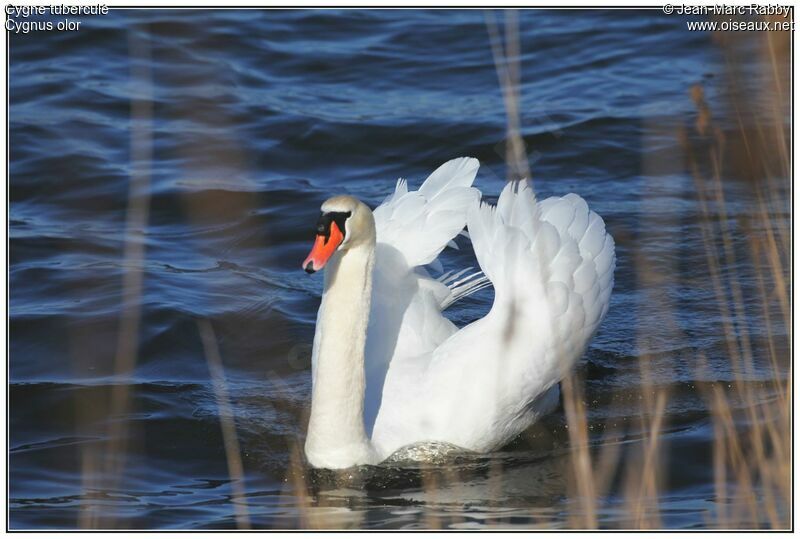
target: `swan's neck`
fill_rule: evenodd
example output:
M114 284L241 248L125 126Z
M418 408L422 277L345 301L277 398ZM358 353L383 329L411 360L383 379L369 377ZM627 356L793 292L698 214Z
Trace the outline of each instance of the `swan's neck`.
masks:
M315 467L330 468L344 468L356 465L375 463L376 457L365 431L363 417L365 386L364 357L366 336L370 309L374 255L374 243L352 248L331 258L325 270L325 284L319 316L314 355L316 359L313 375L312 404L305 450L309 462Z

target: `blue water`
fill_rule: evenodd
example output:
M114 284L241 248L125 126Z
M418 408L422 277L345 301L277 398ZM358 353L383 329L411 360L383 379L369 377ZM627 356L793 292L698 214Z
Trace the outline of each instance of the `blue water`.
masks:
M568 487L570 447L563 408L495 454L434 469L373 470L347 482L307 470L300 454L309 404L310 350L322 279L300 271L321 201L336 193L354 194L374 208L403 176L417 187L430 171L455 156L472 155L483 163L476 184L491 201L505 182L506 115L483 10L114 10L107 16L85 17L79 32L37 32L10 36L10 461L10 527L233 528L243 507L255 527L566 526L579 508ZM616 285L609 314L580 365L594 449L620 443L624 451L641 451L642 359L656 388L669 391L664 428L666 477L658 501L665 527L702 527L715 515L711 422L704 390L734 380L717 297L710 282L695 187L678 132L694 125L697 111L688 89L700 83L722 130L737 125L728 107L724 56L710 34L686 31L683 18L650 11L535 10L520 12L520 123L539 197L577 192L600 214L617 243ZM757 361L748 383L767 388L772 380L764 344L771 338L781 358L788 357L787 330L775 319L767 330L752 264L742 254L721 269L740 277ZM216 396L199 330L209 320L224 367L245 479L231 483ZM748 252L742 221L755 212L748 186L734 181L728 192L736 252ZM622 486L615 483L601 501L600 524L611 528L626 525ZM489 289L453 308L452 319L463 324L482 315L492 303ZM474 262L468 248L444 254L445 268ZM779 207L777 226L788 229L788 207ZM778 176L777 188L788 195L788 178Z

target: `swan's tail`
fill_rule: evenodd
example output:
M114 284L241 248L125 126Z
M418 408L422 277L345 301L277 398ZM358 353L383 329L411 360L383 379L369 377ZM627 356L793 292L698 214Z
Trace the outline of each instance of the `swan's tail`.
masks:
M449 294L441 301L441 309L444 310L457 301L487 287L492 286L490 281L481 270L469 273L475 268L468 267L456 272L448 272L437 279L438 281L446 285L449 290Z

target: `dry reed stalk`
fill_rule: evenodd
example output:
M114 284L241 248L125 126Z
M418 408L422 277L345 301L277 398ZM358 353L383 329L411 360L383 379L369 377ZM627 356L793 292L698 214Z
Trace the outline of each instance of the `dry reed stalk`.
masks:
M507 123L506 140L506 155L507 177L509 181L523 179L532 180L525 143L520 131L520 71L519 67L520 53L518 19L517 10L505 10L505 47L503 44L495 15L488 9L485 14L486 23L490 38L490 44L506 110Z
M288 482L291 488L290 491L298 501L299 527L303 529L319 529L320 527L312 514L312 502L311 498L308 494L308 484L305 479L302 452L302 446L291 438L289 448Z
M145 257L145 232L149 218L151 173L153 148L152 121L153 116L151 58L150 43L136 32L129 32L130 56L136 60L131 65L131 79L143 89L140 96L131 100L131 167L123 249L120 318L114 365L115 374L110 396L106 447L100 463L93 462L98 457L91 448L83 449L81 475L84 493L93 490L114 490L118 485L125 470L127 447L128 423L127 415L131 405L130 383L137 360ZM78 526L85 529L96 528L101 524L105 527L112 527L115 519L99 515L93 506L83 506L79 512Z
M740 398L748 423L744 439L748 449L743 448L739 440L741 433L733 417L733 405L720 389L715 387L710 402L713 415L716 437L714 451L717 495L720 506L727 500L727 478L730 474L736 481L734 493L735 507L731 513L740 516L746 511L749 521L735 520L724 511L719 512L717 525L727 528L759 523L764 512L773 526L779 522L775 499L769 482L775 462L766 450L765 441L771 438L773 448L781 448L781 434L769 421L766 426L768 432L764 432L763 419L772 415L767 404L761 401L762 397L753 388L754 365L753 349L744 309L744 300L736 274L723 276L717 262L721 256L732 268L734 259L731 232L727 226L713 227L714 216L719 215L719 220L727 220L726 212L717 208L724 205L720 168L714 166L711 179L714 185L716 212L712 212L707 200L703 199L703 178L694 162L692 168L698 184L698 198L704 218L703 235L712 281L720 308L734 374L734 388ZM770 342L770 362L774 379L780 380L783 376L778 367L774 344ZM712 162L721 160L723 145L712 146ZM721 235L722 253L716 248L715 233ZM754 488L756 484L764 497L763 502L756 498ZM763 277L757 269L759 285L763 293ZM760 250L751 243L751 253L755 255ZM779 449L777 457L779 467L782 456ZM744 455L753 452L755 458L749 459ZM758 257L753 256L754 265L758 268ZM786 397L780 396L778 400L781 404ZM728 304L733 304L733 311L728 310ZM764 312L768 313L768 307L764 304ZM765 222L768 230L770 222Z
M521 134L520 107L520 48L518 14L516 10L505 10L505 47L501 39L501 34L494 12L486 10L485 17L491 48L505 107L507 120L505 157L508 181L527 179L533 189L533 184L524 140ZM597 528L597 500L594 473L592 469L586 412L582 392L577 389L573 373L566 373L562 385L562 392L572 453L572 484L576 488L580 511L569 514L573 527ZM515 313L512 303L507 332L509 336L514 331ZM609 458L614 456L614 451L604 451L605 463L610 463ZM607 476L603 476L603 484L610 480ZM540 266L540 271L546 270Z
M576 514L574 512L570 515L572 527L594 529L598 528L595 476L590 456L587 416L582 394L577 383L574 375L567 375L562 382L563 401L571 450L571 459L573 480L571 484L575 486L580 511Z
M333 522L327 519L324 513L315 510L319 504L316 496L310 494L313 484L309 476L310 470L305 463L302 436L298 432L287 437L288 443L287 449L289 460L285 478L286 492L297 500L298 512L298 527L304 529L335 529ZM272 396L274 402L291 400L292 391L281 379L277 373L271 373L266 379L269 385L268 393ZM296 423L304 428L308 423L311 408L305 407L296 419Z
M520 130L520 51L518 15L516 10L505 10L505 44L501 38L501 33L494 12L486 10L485 19L495 66L506 112L506 125L505 157L508 181L526 179L533 185L525 144ZM562 393L573 457L572 462L572 484L577 486L581 517L573 522L576 527L597 528L594 484L592 478L587 424L584 403L575 388L573 374L569 374L562 385ZM516 317L512 303L507 332L508 338L513 333ZM491 481L501 481L493 468ZM571 513L570 518L575 517L577 513Z
M246 500L244 474L233 409L231 404L222 361L217 343L216 335L210 322L206 319L197 321L198 328L207 362L218 411L218 415L222 432L228 471L231 480L232 502L236 522L239 529L251 529L250 520Z
M426 524L426 528L430 530L444 529L444 522L438 514L435 508L439 489L439 481L437 475L429 469L426 468L422 474L422 487L426 494L426 506L424 512L424 519ZM432 504L434 508L430 507Z
M236 136L236 123L228 110L218 107L208 107L205 103L194 107L204 112L190 120L208 126L208 130L199 130L191 144L179 144L176 150L185 169L185 177L197 185L184 190L182 203L189 223L198 230L203 230L211 223L224 222L235 223L256 209L258 202L256 197L246 195L247 190L224 193L211 197L203 196L203 190L218 187L215 183L227 178L209 177L206 163L202 162L205 156L199 148L212 147L225 149L215 149L216 165L229 171L244 170L246 166L245 155ZM241 448L236 428L234 407L231 402L216 331L210 320L205 319L196 321L208 367L211 385L217 407L231 489L234 518L238 529L250 529L252 525L248 507ZM225 251L213 253L215 257L228 257L239 245L241 240L229 242ZM229 322L223 318L214 322L221 335L225 335ZM194 248L203 255L206 248L202 238L194 240ZM253 184L241 177L235 177L237 187L251 188Z
M742 277L733 271L723 275L716 262L722 257L730 267L735 257L731 230L727 225L722 167L729 153L719 130L714 132L705 162L712 163L707 177L699 163L704 160L691 144L685 144L698 190L701 213L705 216L703 231L712 282L723 317L734 375L733 389L738 396L739 408L718 386L713 388L709 399L715 435L714 448L715 489L718 502L717 525L725 528L768 525L773 528L786 528L791 505L790 471L791 363L787 374L781 371L777 349L779 337L773 332L774 324L769 304L770 299L776 299L781 310L783 326L791 334L788 292L785 277L788 245L785 241L784 212L780 210L782 195L771 167L771 163L779 162L781 177L787 178L790 170L783 119L779 113L783 92L774 35L767 35L766 43L775 86L761 89L779 98L771 100L774 116L767 121L774 126L775 136L769 137L750 101L739 98L747 93L742 90L739 61L734 52L736 43L723 42L739 131L732 135L746 150L746 180L752 183L754 198L753 210L757 226L753 229L764 233L765 245L752 235L749 244L749 258L755 270L761 310L767 332L769 371L771 378L777 382L770 396L755 386L755 353L739 281ZM736 409L742 409L748 422L743 426L736 425ZM712 199L703 199L706 188L715 193ZM729 497L733 496L733 507L730 512L725 505ZM709 107L703 103L698 109L701 116ZM696 90L696 102L702 101L702 93ZM734 309L725 312L729 303ZM764 261L767 266L766 272L762 271ZM755 129L748 128L755 121Z
M491 509L495 507L495 500L498 500L502 494L502 487L504 472L502 464L497 460L492 460L489 465L488 484L488 507ZM502 518L498 516L494 519L490 517L486 523L487 525L502 526Z

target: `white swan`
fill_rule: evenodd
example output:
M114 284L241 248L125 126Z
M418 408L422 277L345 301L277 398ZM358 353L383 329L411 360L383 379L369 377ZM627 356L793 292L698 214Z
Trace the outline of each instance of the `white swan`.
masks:
M460 158L447 162L432 173L417 191L408 192L405 180L399 180L395 191L374 212L352 196L337 196L323 203L314 247L302 267L310 273L326 267L324 290L317 319L312 358L312 404L305 449L308 461L314 467L336 469L381 462L405 447L434 441L482 453L503 445L557 404L559 381L582 354L608 309L615 264L614 243L601 218L575 193L538 202L528 183L509 183L503 190L496 207L480 202L480 193L472 185L480 163L474 158ZM431 264L466 224L482 272L462 278L464 271L433 279L422 266ZM443 308L491 282L496 296L488 315L460 329L442 315Z

